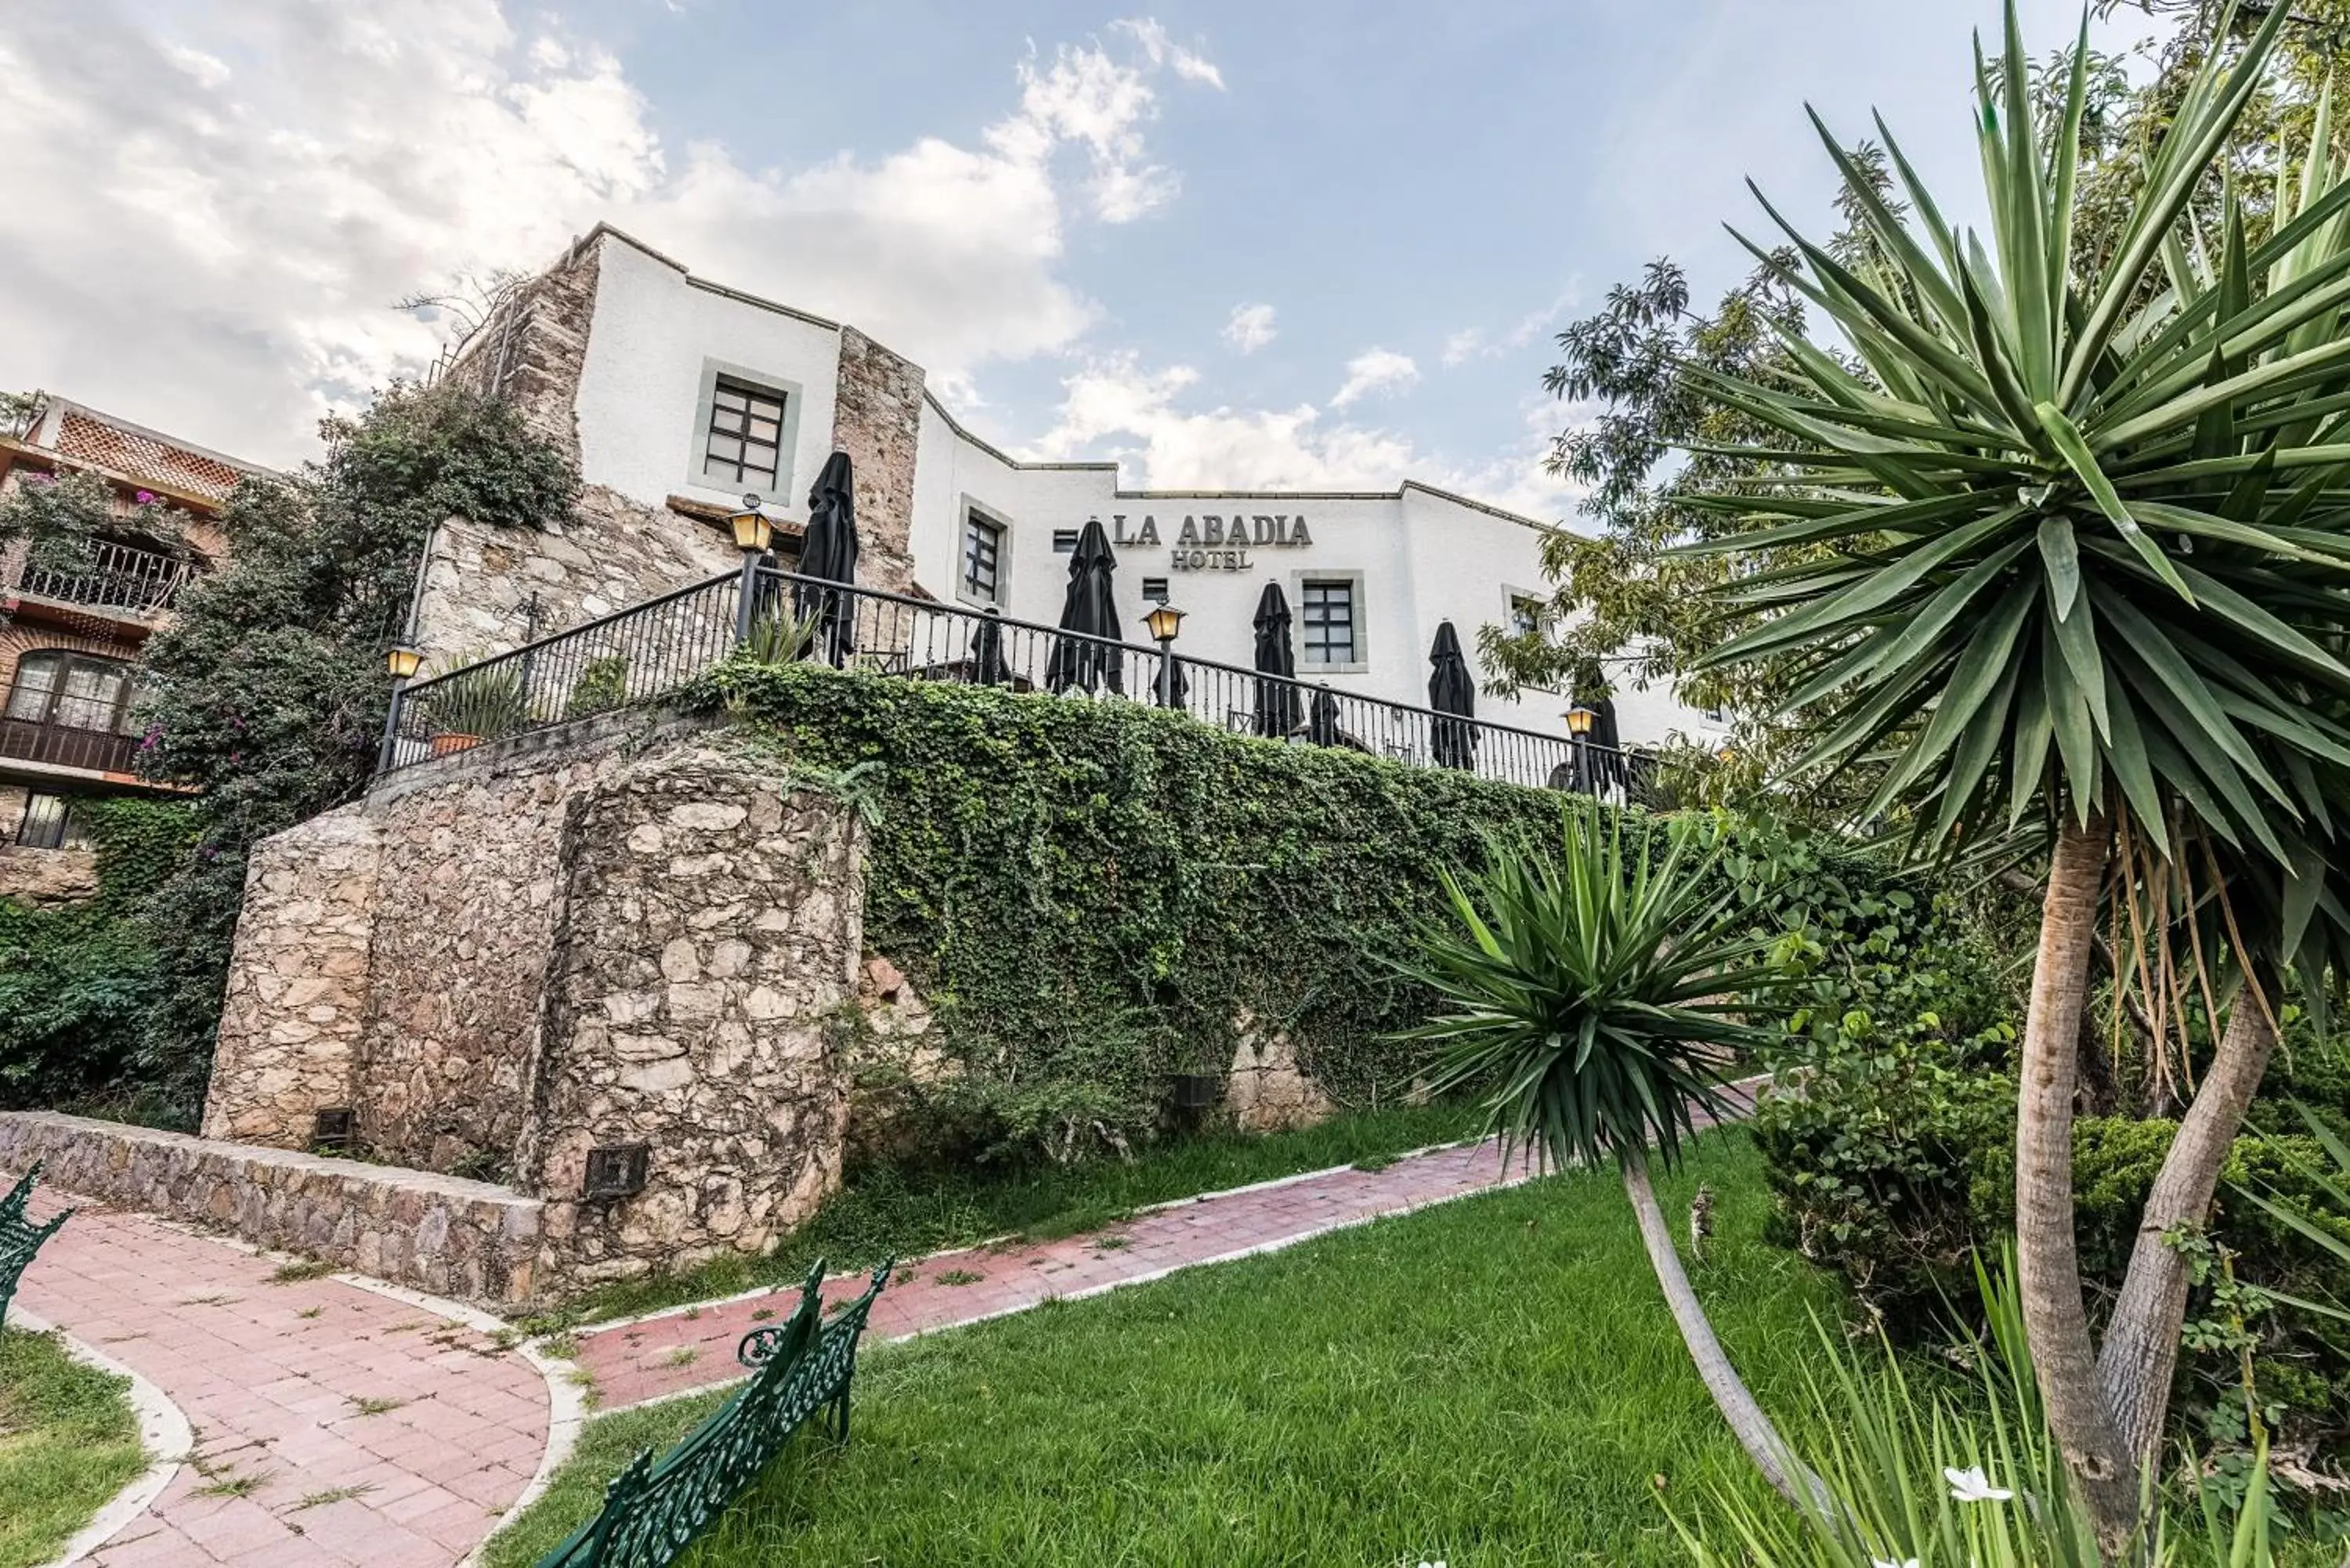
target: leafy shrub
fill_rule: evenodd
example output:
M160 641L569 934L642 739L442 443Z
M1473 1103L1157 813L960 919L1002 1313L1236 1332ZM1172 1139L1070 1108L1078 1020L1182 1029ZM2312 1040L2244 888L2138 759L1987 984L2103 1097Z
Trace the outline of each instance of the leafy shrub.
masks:
M141 1082L191 1111L203 1096L251 845L352 796L370 776L390 699L381 649L401 628L424 545L434 526L452 515L505 528L545 528L566 514L579 487L576 472L559 448L531 431L515 408L448 384L428 389L395 383L359 417L323 421L324 458L283 479L248 479L231 494L222 521L231 556L225 567L192 584L145 652L140 768L151 777L199 789L193 845L145 905L161 978L134 1067Z
M1967 1300L1970 1258L2012 1228L2015 1092L2010 1062L2023 1008L2012 988L2029 919L1999 901L1967 898L1920 875L1892 891L1858 882L1845 891L1814 847L1756 829L1745 840L1768 858L1750 870L1758 888L1793 879L1815 893L1806 930L1783 940L1782 957L1801 977L1771 1063L1781 1088L1759 1106L1755 1126L1774 1200L1775 1238L1842 1273L1897 1335L1928 1338L1940 1331L1947 1302ZM2118 1287L2135 1242L2143 1203L2177 1130L2173 1120L2083 1116L2074 1124L2075 1229L2094 1311ZM2294 1441L2330 1441L2350 1429L2350 1332L2262 1293L2252 1309L2259 1394ZM2233 1269L2251 1291L2322 1296L2350 1292L2350 1270L2251 1207L2224 1194L2208 1243L2236 1254ZM2287 1043L2251 1119L2274 1124L2275 1098L2293 1093L2320 1101L2320 1112L2350 1126L2350 1043L2324 1044L2289 1011ZM2238 1366L2226 1332L2190 1334L2178 1413L2210 1438L2246 1437ZM2251 1132L2238 1140L2228 1167L2229 1179L2274 1179L2288 1192L2303 1191L2288 1157L2301 1147ZM2199 1290L2194 1310L2209 1324L2220 1280Z
M135 913L141 900L179 862L192 826L190 808L183 803L124 798L94 804L87 812L97 851L99 893L81 905L39 909L0 898L0 1106L53 1105L109 1091L138 1061L147 1012L161 992L156 954L146 927Z
M590 659L584 665L565 703L564 717L567 720L583 718L619 708L627 702L631 661L626 654L611 654Z

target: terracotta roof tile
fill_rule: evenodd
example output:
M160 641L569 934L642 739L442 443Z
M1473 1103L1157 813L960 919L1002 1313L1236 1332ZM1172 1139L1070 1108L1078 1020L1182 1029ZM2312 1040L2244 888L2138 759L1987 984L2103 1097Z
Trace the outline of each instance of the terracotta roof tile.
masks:
M180 447L143 431L120 427L78 409L62 410L54 449L61 457L102 467L134 479L145 479L175 492L222 501L244 475L240 468L215 458Z

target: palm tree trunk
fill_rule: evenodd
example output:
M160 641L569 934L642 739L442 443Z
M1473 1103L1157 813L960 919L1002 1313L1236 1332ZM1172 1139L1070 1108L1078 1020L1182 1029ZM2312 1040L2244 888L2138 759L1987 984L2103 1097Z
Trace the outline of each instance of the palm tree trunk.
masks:
M2054 1437L2110 1550L2136 1537L2139 1495L2135 1461L2105 1403L2082 1295L2074 1229L2071 1132L2080 1029L2107 848L2107 829L2101 816L2084 828L2066 811L2052 859L2021 1059L2016 1146L2016 1225L2021 1300L2035 1374Z
M2105 1404L2114 1418L2126 1450L2140 1465L2152 1461L2161 1434L2175 1370L2189 1290L2188 1264L2183 1253L2162 1240L2172 1227L2199 1225L2206 1220L2221 1168L2277 1042L2266 1014L2248 988L2238 997L2220 1044L2175 1137L2145 1206L2129 1267L2102 1346L2097 1369Z
M1742 1379L1718 1339L1685 1272L1652 1187L1645 1158L1637 1152L1622 1161L1622 1177L1651 1264L1670 1312L1703 1383L1735 1437L1772 1487L1799 1510L1833 1506L1823 1484L1801 1465ZM1798 1489L1798 1477L1810 1492L1808 1499Z

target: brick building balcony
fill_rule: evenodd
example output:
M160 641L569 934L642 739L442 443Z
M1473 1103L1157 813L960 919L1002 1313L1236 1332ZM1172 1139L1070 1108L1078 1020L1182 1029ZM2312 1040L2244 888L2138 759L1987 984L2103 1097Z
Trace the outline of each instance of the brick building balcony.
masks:
M133 771L138 738L117 729L119 705L57 695L45 687L17 686L0 689L0 763L14 762L105 774L126 774Z
M11 562L4 582L8 592L16 597L138 620L151 620L169 610L182 588L201 568L191 560L123 544L101 541L93 545L85 559L64 567L48 567L21 557Z

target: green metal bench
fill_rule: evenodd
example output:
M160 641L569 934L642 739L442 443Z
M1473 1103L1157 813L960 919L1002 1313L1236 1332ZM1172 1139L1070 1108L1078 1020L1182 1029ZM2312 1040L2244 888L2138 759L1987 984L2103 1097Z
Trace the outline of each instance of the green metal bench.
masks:
M887 1282L892 1263L883 1262L862 1294L827 1320L819 1293L825 1266L819 1261L806 1278L797 1308L784 1324L753 1330L738 1345L737 1357L754 1375L732 1397L657 1461L650 1449L642 1452L608 1485L602 1511L537 1563L536 1568L661 1568L673 1561L759 1478L801 1425L830 1406L836 1440L847 1441L850 1390L858 1345L873 1303Z
M36 1224L29 1219L29 1202L42 1167L37 1160L0 1202L0 1325L5 1325L7 1310L21 1278L43 1243L65 1223L74 1211L68 1208L43 1224Z

